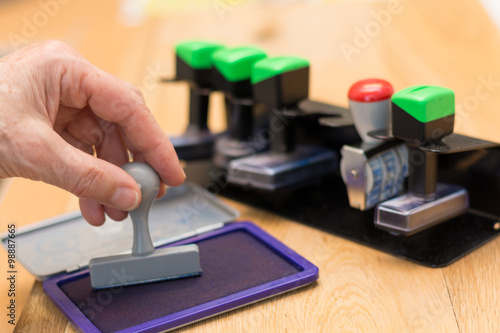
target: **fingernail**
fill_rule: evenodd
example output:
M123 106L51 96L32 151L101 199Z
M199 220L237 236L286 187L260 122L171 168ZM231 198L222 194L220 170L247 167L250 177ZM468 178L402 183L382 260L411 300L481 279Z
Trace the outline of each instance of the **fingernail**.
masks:
M128 187L119 187L114 193L111 199L111 203L118 208L127 211L133 210L138 207L139 201L139 197L138 193L134 190Z
M187 177L186 173L185 172L183 168L182 170L184 175L184 179L188 178Z

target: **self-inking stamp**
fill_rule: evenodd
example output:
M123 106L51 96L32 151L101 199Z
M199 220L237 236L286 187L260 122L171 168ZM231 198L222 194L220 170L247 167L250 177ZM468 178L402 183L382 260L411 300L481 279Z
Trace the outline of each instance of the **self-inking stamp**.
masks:
M405 141L409 148L408 159L409 165L408 192L402 196L383 202L376 207L375 216L375 225L380 228L404 235L409 235L459 215L466 211L469 205L468 194L465 188L452 184L437 183L437 153L421 150L420 145L434 141L439 142L444 137L453 132L455 108L453 91L446 88L434 86L414 86L402 90L392 96L392 108L391 112L393 137Z
M348 94L349 108L354 121L354 124L363 142L368 143L379 143L382 141L368 135L368 132L383 129L387 129L390 123L390 109L391 97L394 92L392 85L387 81L380 79L365 79L355 83L350 87Z
M215 165L221 168L226 169L231 160L256 153L265 149L265 145L259 144L251 139L254 133L254 118L257 117L256 110L256 105L253 100L252 87L250 80L253 66L256 62L266 57L266 53L258 48L245 46L219 50L213 54L213 79L215 84L218 89L224 92L228 117L228 126L227 133L218 137L215 144L215 148L213 160Z
M188 83L189 87L189 122L184 134L178 137L172 137L171 141L180 159L185 160L193 160L211 158L213 151L213 146L216 136L209 129L207 125L210 95L214 90L214 86L212 82L212 53L223 48L221 44L205 41L187 41L177 44L176 49L176 75L174 79L164 79L163 82L184 81Z
M500 159L500 144L453 133L454 106L453 93L448 89L424 86L412 87L396 93L387 81L376 79L361 80L349 89L349 109L309 99L309 61L294 57L264 58L254 63L251 72L252 93L242 98L232 77L242 60L229 56L214 68L213 89L224 91L228 116L228 136L216 143L218 154L211 159L228 171L221 176L229 183L217 193L253 205L397 256L432 267L442 267L448 265L499 234L498 219L500 212L498 201L500 178L495 170ZM263 151L245 150L256 137L267 148ZM254 118L248 117L252 112L242 112L241 99L252 100ZM255 113L262 105L267 108L262 119L267 125L256 124ZM209 171L196 174L215 175Z
M134 233L132 253L125 255L118 255L92 259L89 264L91 283L94 289L108 288L126 285L138 284L197 275L201 274L200 260L198 246L194 244L189 244L184 246L164 248L156 250L153 245L149 231L148 217L150 208L158 193L160 186L160 179L156 172L147 164L136 162L126 163L122 168L136 180L141 190L142 199L140 205L129 213L132 220Z
M295 57L276 57L262 60L256 63L253 69L252 76L253 92L255 100L268 106L269 118L269 125L270 151L238 159L231 162L228 169L228 179L230 183L242 185L264 190L276 190L288 187L296 187L319 179L326 174L333 172L337 166L337 156L335 152L329 149L314 145L296 144L296 138L295 127L301 116L310 115L299 109L299 103L307 99L309 91L309 64L307 60Z
M342 157L340 166L342 179L346 185L350 206L357 209L366 210L372 208L377 204L399 194L403 191L408 168L407 156L408 152L406 145L396 141L385 141L371 137L367 133L376 130L388 129L390 122L390 109L391 97L394 91L392 86L389 82L379 79L366 79L355 83L351 87L348 94L350 110L357 130L363 141L357 144L343 146L341 150Z

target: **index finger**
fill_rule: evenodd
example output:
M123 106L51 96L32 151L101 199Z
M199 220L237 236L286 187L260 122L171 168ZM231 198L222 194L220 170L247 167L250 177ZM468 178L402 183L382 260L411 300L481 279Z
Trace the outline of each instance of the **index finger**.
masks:
M61 103L74 107L83 107L82 104L88 104L94 113L99 117L105 120L118 125L123 131L127 148L135 155L149 163L158 173L166 185L175 186L182 184L185 179L185 175L180 165L175 151L170 141L158 124L147 106L139 90L131 85L87 63L82 66L69 66L64 75L72 77L68 80L61 80ZM118 130L109 125L107 131Z

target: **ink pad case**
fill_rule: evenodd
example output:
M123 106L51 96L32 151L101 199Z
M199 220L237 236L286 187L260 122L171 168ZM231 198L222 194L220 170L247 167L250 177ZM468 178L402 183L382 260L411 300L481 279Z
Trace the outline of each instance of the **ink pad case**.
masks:
M91 289L87 260L94 257L130 252L132 241L131 220L121 222L107 221L101 229L88 225L78 213L60 216L18 230L16 240L23 251L18 253L18 258L22 264L41 280L46 279L43 285L46 294L77 329L82 332L158 332L178 328L230 310L304 286L318 279L318 268L251 222L231 222L238 217L239 213L199 186L187 183L182 186L168 191L167 195L154 203L150 213L150 228L155 247L172 246L194 243L199 246L201 266L203 271L201 276L130 286L98 290ZM5 246L7 236L3 235L0 239Z
M111 289L96 290L92 289L88 270L72 274L52 278L44 282L44 290L48 296L73 324L78 329L83 332L156 332L174 329L309 284L318 278L318 268L252 223L246 222L235 222L213 231L172 244L172 246L193 243L198 244L200 251L200 259L203 272L201 276Z

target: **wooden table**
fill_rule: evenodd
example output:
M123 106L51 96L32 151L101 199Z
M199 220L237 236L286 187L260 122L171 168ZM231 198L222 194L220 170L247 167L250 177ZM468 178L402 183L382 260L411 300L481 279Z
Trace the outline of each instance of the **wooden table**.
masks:
M172 47L176 41L188 38L209 38L230 45L255 44L269 51L270 55L293 54L310 59L312 66L311 98L346 106L346 92L352 82L369 76L388 79L398 90L414 84L432 84L445 86L455 90L457 105L456 130L461 133L499 142L498 127L500 123L500 35L477 0L415 1L365 1L291 2L285 5L269 4L265 1L250 2L217 0L201 3L190 1L179 3L152 1L145 10L130 8L131 1L82 1L54 0L58 5L49 13L36 0L0 3L0 51L11 49L10 39L16 34L31 42L50 38L61 39L72 45L94 64L140 87L150 107L166 132L180 134L186 125L187 94L185 85L158 86L153 78L174 73ZM258 332L263 331L315 332L320 331L402 331L491 332L500 330L500 285L500 238L493 241L449 267L442 269L424 268L337 237L231 201L224 200L241 211L243 219L250 219L317 265L320 270L320 280L312 286L231 312L185 328L180 331ZM3 184L6 194L0 206L1 232L13 221L19 226L78 208L77 199L66 192L45 184L15 178L10 185ZM25 269L19 269L17 280L17 332L73 332L73 328L43 293L41 286ZM6 253L2 251L0 262L1 280L0 306L7 306ZM223 112L214 111L209 117L213 129L223 129ZM33 34L23 37L24 25L35 20L38 26ZM13 330L2 313L0 331L9 332ZM220 96L212 105L215 110L222 105ZM42 11L50 18L44 24Z

